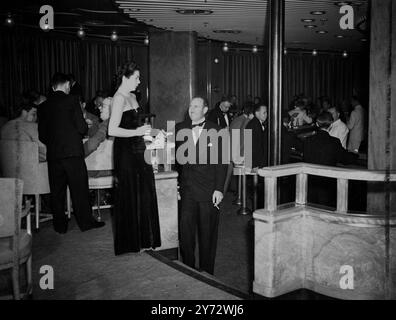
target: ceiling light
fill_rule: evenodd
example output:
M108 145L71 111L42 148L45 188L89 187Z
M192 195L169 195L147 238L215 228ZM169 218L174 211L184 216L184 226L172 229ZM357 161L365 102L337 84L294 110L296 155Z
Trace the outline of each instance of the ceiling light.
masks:
M334 3L335 5L340 7L346 5L350 5L353 3L349 1L338 1Z
M48 23L44 23L46 24L42 25L41 29L46 32L50 31L51 29L49 24Z
M325 30L319 30L317 31L316 32L316 33L321 34L326 34L329 32Z
M5 25L9 27L15 26L14 25L14 19L12 17L11 13L8 13L8 14L4 22Z
M77 32L77 36L81 39L83 39L85 36L86 35L84 30L81 26Z
M345 37L342 35L335 35L336 38L341 39Z
M283 52L285 56L286 54L287 56L287 51L288 53L287 48L284 48Z
M311 11L310 14L315 15L322 15L326 14L326 11L321 11L317 10L315 11Z
M213 11L212 10L198 9L179 9L175 11L177 12L177 13L185 15L209 15L213 13Z
M228 49L228 44L226 43L225 42L222 48L223 52L227 52L229 48Z
M215 58L214 61L215 64L218 64L219 63L219 59L217 58Z
M144 40L144 44L146 45L149 45L149 38L147 34Z
M259 52L258 51L258 49L256 45L255 44L252 48L252 52L255 53Z
M365 38L361 38L360 41L365 42L367 42L367 39Z
M315 48L312 52L313 57L314 56L317 56L318 53L316 49Z
M345 59L346 57L347 59L348 55L347 51L344 51L342 55Z
M117 31L113 31L110 37L111 40L113 41L117 41L118 40L118 36L116 32Z
M301 19L302 22L310 23L315 21L315 19Z
M318 27L315 25L305 25L304 27L310 29Z

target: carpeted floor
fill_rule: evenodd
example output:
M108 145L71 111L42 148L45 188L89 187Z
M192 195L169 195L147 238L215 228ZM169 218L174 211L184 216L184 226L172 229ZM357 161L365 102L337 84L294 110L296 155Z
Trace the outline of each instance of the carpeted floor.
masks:
M33 299L176 299L207 299L211 300L218 299L261 298L252 294L253 266L253 225L251 215L243 216L237 214L238 207L232 204L235 195L228 192L221 207L218 243L214 277L196 272L186 267L180 262L175 263L154 253L129 254L115 257L113 250L113 238L109 211L104 211L103 218L108 224L103 228L82 233L78 230L73 217L69 225L69 232L63 236L53 231L51 222L42 223L39 233L34 233L33 248ZM39 285L41 277L40 268L47 265L54 269L54 290L42 290ZM281 299L318 299L318 295L303 291L279 297ZM0 271L0 294L5 291L11 292L11 281L7 273Z

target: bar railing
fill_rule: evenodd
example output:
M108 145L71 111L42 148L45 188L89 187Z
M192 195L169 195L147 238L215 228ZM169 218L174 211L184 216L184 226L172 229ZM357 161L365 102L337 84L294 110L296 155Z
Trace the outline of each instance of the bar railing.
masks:
M307 205L308 183L308 175L312 175L337 179L337 212L342 213L347 213L348 209L348 184L349 180L367 181L374 182L392 182L396 181L396 172L392 172L388 174L384 171L376 171L360 169L354 169L317 165L305 163L295 163L283 165L263 168L257 170L258 175L264 178L265 184L264 205L264 209L270 211L277 210L278 205L277 200L277 178L287 176L296 175L296 197L295 201L296 205ZM251 172L251 170L246 171Z

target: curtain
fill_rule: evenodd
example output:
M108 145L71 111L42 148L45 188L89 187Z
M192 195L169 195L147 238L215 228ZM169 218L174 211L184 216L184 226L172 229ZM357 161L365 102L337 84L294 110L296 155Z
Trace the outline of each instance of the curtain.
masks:
M18 105L18 97L27 90L34 89L44 94L48 92L51 76L56 72L73 73L78 81L82 86L86 100L93 98L97 90L102 90L112 93L113 79L118 67L127 60L134 60L140 65L143 80L139 88L142 93L141 105L145 107L147 100L146 96L148 64L147 47L128 44L122 44L104 41L89 39L82 40L69 38L42 33L33 33L29 34L18 31L6 31L0 30L0 111L10 118L13 114L15 109Z
M224 64L224 93L230 95L236 95L239 100L239 104L243 104L246 100L248 95L266 98L268 88L262 86L266 83L265 72L266 64L262 55L243 53L230 53L225 55Z
M368 84L368 78L365 78L365 68L367 68L360 57L356 56L348 58L344 58L339 55L330 54L314 56L305 54L289 54L285 56L284 63L283 86L283 100L285 109L288 107L295 95L302 93L312 99L314 103L322 96L328 97L333 105L340 105L343 100L348 99L354 94L363 95L363 87L362 78L366 79Z
M286 111L294 96L301 93L311 98L315 103L320 96L328 96L333 104L340 104L343 100L348 99L354 94L361 96L363 101L367 100L368 84L368 64L364 56L354 55L344 59L340 54L320 54L315 57L308 54L298 54L290 53L284 56L283 91L283 107ZM224 85L226 94L236 94L242 103L247 95L257 96L262 97L264 101L267 101L268 93L268 64L267 60L263 54L243 53L227 53L225 56L224 75Z

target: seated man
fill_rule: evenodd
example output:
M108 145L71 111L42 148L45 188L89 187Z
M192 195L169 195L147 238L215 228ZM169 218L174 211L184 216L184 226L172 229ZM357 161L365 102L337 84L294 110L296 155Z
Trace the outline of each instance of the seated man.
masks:
M292 120L292 123L293 127L298 127L306 124L310 124L312 123L312 119L311 117L307 115L307 112L303 101L302 100L298 100L295 105L293 109L289 111L289 114Z
M103 91L99 90L96 93L95 97L87 104L86 109L89 112L94 115L99 117L100 115L100 108L102 104L104 99L106 98L106 94Z
M46 161L46 146L39 140L38 131L38 126L36 122L37 118L37 111L36 107L32 104L22 105L18 113L20 115L15 119L8 121L1 129L1 133L0 138L4 140L29 141L38 143L39 161L42 162Z
M343 148L346 149L347 145L347 141L349 130L347 126L344 122L341 121L340 116L340 111L338 107L330 107L328 111L332 114L333 119L333 123L331 125L328 130L330 136L335 137L339 139L341 143Z
M100 109L100 116L102 121L99 125L95 133L84 142L84 153L86 158L95 151L97 150L101 143L105 141L107 136L108 126L109 121L111 112L111 107L112 99L113 98L109 97L104 100L102 105ZM107 176L112 175L112 171L89 171L88 173L89 177L96 177Z
M79 100L83 115L84 118L87 123L88 127L88 137L92 137L96 132L98 130L99 124L99 117L87 111L86 107L86 103L81 96L79 96Z
M343 148L339 139L329 135L328 130L333 121L332 115L328 112L323 112L318 116L317 125L320 130L316 132L313 136L306 138L304 142L303 153L303 161L309 163L330 166L335 166L339 163L346 164L354 163L358 159L358 155L347 151ZM315 203L331 207L335 207L336 181L332 179L313 176L309 176L308 183L308 202Z
M84 152L86 157L93 153L106 138L107 136L108 125L111 111L112 98L110 96L104 100L102 105L100 108L100 117L102 121L98 125L96 129L90 137L85 141L84 146Z

